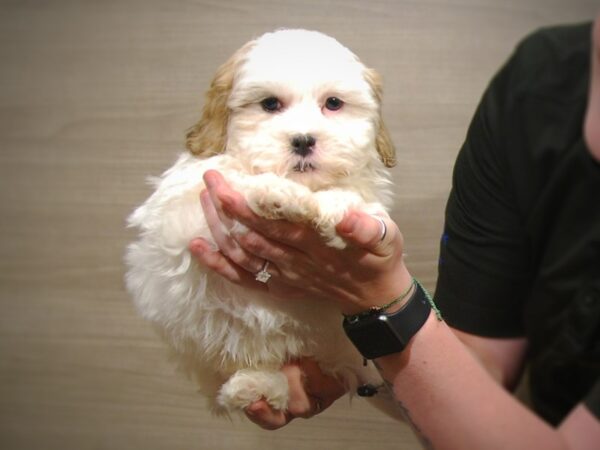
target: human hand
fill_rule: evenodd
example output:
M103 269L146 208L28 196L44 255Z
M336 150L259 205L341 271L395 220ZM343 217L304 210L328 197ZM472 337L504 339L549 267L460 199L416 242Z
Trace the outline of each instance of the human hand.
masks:
M345 389L336 378L326 375L321 371L317 363L313 359L305 358L285 364L281 369L288 379L289 391L289 403L286 411L275 410L263 399L256 401L247 408L245 412L250 420L264 429L273 430L283 427L295 418L310 418L326 409L345 393Z
M200 263L235 283L254 289L261 289L281 298L305 297L336 301L343 313L352 314L389 302L410 285L411 279L402 259L403 241L402 236L394 222L387 218L383 218L387 229L385 239L381 239L382 229L380 220L361 211L349 211L336 228L337 233L346 240L349 246L342 250L326 247L318 232L306 225L277 220L263 219L252 212L241 194L233 190L217 171L207 171L204 177L207 188L201 195L201 203L210 228L219 250L215 250L203 239L195 239L190 244L190 249ZM255 280L255 275L263 266L265 261L269 261L268 271L271 275L270 281L264 284ZM241 231L236 222L243 224L250 231Z

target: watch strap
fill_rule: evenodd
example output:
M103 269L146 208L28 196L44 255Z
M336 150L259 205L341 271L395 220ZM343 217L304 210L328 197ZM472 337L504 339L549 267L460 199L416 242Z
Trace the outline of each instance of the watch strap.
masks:
M389 314L375 310L372 314L354 316L345 318L343 324L346 334L365 359L373 359L404 350L412 338L421 328L429 316L431 309L431 305L427 294L419 283L415 283L414 292L402 308Z

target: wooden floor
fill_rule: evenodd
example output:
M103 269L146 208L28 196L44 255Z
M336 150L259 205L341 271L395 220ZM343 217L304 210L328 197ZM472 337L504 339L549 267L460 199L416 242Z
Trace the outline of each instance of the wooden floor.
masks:
M174 373L160 341L134 311L123 287L123 250L133 233L125 228L125 216L150 193L144 177L163 171L181 150L184 132L199 116L204 91L216 67L246 40L278 27L305 27L332 34L383 75L385 82L385 117L399 151L399 164L394 170L397 193L394 216L404 231L411 270L431 289L436 279L437 247L453 161L481 92L492 75L521 37L541 25L592 19L598 0L429 0L311 1L99 0L7 1L0 2L0 377L0 449L212 449L418 449L409 429L388 419L358 398L351 405L344 399L315 419L295 422L279 432L266 432L241 420L225 421L210 417L193 385Z

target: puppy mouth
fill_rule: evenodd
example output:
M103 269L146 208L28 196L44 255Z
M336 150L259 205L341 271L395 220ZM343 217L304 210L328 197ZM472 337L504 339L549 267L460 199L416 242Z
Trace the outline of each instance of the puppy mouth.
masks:
M303 173L315 171L316 169L315 165L309 161L303 158L293 167L294 172Z

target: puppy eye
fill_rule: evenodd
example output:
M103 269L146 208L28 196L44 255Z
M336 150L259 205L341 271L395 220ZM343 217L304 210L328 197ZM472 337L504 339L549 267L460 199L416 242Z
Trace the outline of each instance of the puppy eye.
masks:
M263 109L267 112L276 112L282 109L282 104L278 98L274 97L269 97L261 101L261 105Z
M326 110L327 109L331 111L336 111L340 109L341 109L344 104L344 102L340 99L336 97L328 97L325 103Z

